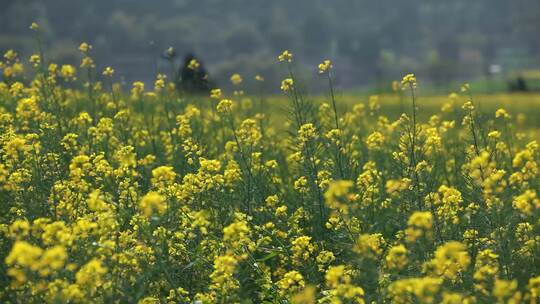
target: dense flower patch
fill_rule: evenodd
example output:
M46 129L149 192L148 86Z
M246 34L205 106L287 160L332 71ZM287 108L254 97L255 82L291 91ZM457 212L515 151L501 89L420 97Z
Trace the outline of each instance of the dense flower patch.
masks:
M535 303L540 295L540 251L539 144L520 128L526 116L501 110L483 115L477 110L471 88L464 84L461 96L453 93L430 120L420 121L416 115L422 107L416 96L417 79L411 74L395 85L409 112L394 121L379 110L383 101L373 95L366 104L342 105L334 96L331 61L325 60L319 66L320 77L328 77L329 102L313 103L302 92L294 75L293 53L287 51L278 57L288 74L280 87L290 99L288 112L266 112L264 98L243 95L241 75L232 76L236 95L213 89L210 98L185 97L162 75L157 76L154 87L148 90L142 82L134 83L129 94L122 94L111 67L98 74L91 56L91 45L81 44L81 67L44 63L43 54L30 57L36 76L30 81L19 80L24 67L14 51L7 52L1 65L4 80L0 84L0 235L0 289L2 302L141 303L423 303Z

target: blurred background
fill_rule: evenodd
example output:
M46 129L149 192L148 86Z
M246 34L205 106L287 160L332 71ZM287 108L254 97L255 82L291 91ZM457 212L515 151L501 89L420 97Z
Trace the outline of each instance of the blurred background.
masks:
M176 51L178 65L186 53L193 52L206 67L212 80L221 87L227 87L231 73L241 73L247 86L253 85L255 74L265 76L267 91L277 90L284 70L277 63L276 57L284 48L293 51L298 71L307 79L316 79L316 65L325 58L333 59L337 86L344 90L360 90L368 88L380 91L389 89L389 82L413 71L424 84L437 88L464 81L475 81L490 91L509 90L519 77L527 80L527 89L535 90L540 78L540 0L459 0L445 1L423 0L332 0L153 0L0 0L0 52L13 48L25 58L36 51L36 45L29 27L31 21L37 21L43 29L48 58L59 63L78 64L80 57L77 47L84 40L93 45L92 54L99 68L110 65L115 68L117 77L127 83L137 80L152 81L158 71L169 72L171 68L161 54L171 45ZM315 87L313 80L306 83Z

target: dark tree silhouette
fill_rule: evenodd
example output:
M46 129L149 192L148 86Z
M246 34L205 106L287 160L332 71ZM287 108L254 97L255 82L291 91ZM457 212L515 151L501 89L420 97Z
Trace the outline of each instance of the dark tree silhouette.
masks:
M200 60L196 58L194 54L190 53L184 57L184 61L180 69L179 74L177 81L178 89L184 92L192 94L206 94L210 92L209 78L208 74L203 64ZM195 68L189 65L194 60L198 61L198 66Z

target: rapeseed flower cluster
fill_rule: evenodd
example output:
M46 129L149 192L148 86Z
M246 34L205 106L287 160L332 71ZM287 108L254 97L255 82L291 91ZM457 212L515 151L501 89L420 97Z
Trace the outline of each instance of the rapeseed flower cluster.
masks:
M288 69L281 87L289 101L289 118L267 106L256 109L249 97L214 88L208 99L180 94L166 75L156 75L153 90L140 81L123 90L110 66L98 73L90 44L81 43L81 66L57 65L35 55L23 63L15 51L6 51L1 62L0 103L0 199L3 211L0 215L0 301L8 303L511 303L536 303L540 296L540 192L539 147L534 135L521 128L522 115L503 108L485 115L475 105L470 86L463 86L464 97L453 93L439 111L425 120L416 112L423 102L416 97L417 81L413 74L404 77L401 89L412 92L408 113L398 117L384 113L385 96L374 96L353 105L343 104L333 95L331 61L325 60L316 69L328 77L331 100L316 104L303 94L300 81L294 77L293 53L285 51L278 58ZM242 77L237 73L230 78L235 87L242 85ZM34 70L32 77L25 73L25 65ZM189 68L198 69L198 62L192 61ZM403 94L396 80L396 94Z

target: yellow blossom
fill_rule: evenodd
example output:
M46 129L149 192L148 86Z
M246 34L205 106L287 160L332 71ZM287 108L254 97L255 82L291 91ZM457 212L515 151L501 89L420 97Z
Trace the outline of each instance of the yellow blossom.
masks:
M210 95L211 98L214 99L220 99L222 97L222 93L221 89L217 88L216 89L212 89Z
M81 52L86 54L87 53L92 49L92 46L89 44L85 42L82 42L79 46L79 51L81 51Z
M94 258L81 267L77 272L75 276L75 279L78 285L82 286L86 289L92 294L98 286L99 287L104 284L104 276L107 272L107 268L103 266L102 261Z
M103 70L102 75L108 77L112 77L114 73L114 69L110 67L107 67Z
M417 84L417 82L416 78L414 74L408 74L404 76L401 82L402 86L409 86L415 88Z
M187 67L192 70L198 70L200 66L200 64L196 59L192 59L189 63Z
M324 60L323 62L318 65L319 73L322 74L328 72L332 67L332 62L329 60Z
M285 78L281 83L281 87L280 87L282 91L286 92L290 91L293 87L294 86L294 82L292 78Z
M167 207L166 202L164 197L156 192L149 192L142 198L139 204L139 207L142 212L144 216L149 217L155 214L161 215L165 212Z
M291 295L305 287L305 282L303 276L297 271L290 271L285 274L282 279L280 279L277 283L279 290L280 294L285 295Z
M387 267L390 269L397 269L399 270L406 266L408 262L408 258L407 256L408 252L405 246L401 245L397 245L390 248L387 255L385 259Z
M231 83L235 86L237 86L241 84L243 80L242 79L242 78L240 74L234 73L236 74L233 74L230 78Z
M433 220L431 212L414 212L410 217L407 224L408 226L406 230L407 238L408 242L414 242L421 237L431 238L432 234L432 230Z
M278 60L281 62L285 62L284 61L288 62L292 62L293 56L293 55L290 51L286 50L285 50L278 56Z
M222 99L218 104L216 108L217 112L220 113L228 113L232 110L233 104L233 103L231 100L227 99Z

